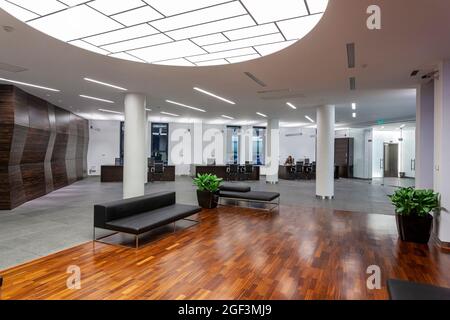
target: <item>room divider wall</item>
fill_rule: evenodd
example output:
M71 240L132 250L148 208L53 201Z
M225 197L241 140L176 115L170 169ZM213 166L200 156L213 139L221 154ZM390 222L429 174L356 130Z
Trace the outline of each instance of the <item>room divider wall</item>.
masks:
M12 209L30 200L37 198L81 179L87 175L87 150L89 138L89 132L88 121L74 114L11 85L0 85L0 210L7 210Z

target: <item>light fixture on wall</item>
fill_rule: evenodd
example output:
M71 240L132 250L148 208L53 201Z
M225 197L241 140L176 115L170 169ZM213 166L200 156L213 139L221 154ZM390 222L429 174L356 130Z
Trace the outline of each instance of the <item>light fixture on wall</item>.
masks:
M172 104L186 108L191 109L196 111L205 112L206 112L206 111L200 108L195 107L191 106L181 103L170 100L166 100L166 102Z
M104 82L100 81L85 77L84 80L90 82L105 86L109 87L123 91L129 91L125 88L124 88L114 85Z
M356 103L352 103L352 110L356 110Z
M285 103L291 108L295 110L297 109L297 107L291 103L289 102Z
M259 112L256 112L256 114L262 117L267 118L267 115Z
M352 118L356 118L357 117L356 112L353 112L352 114Z
M60 90L47 87L33 84L28 83L14 80L4 78L0 78L0 81L3 81L11 83L20 85L27 86L39 89L48 90L46 91L60 92Z
M212 93L200 88L196 87L192 88L197 91L205 94L230 104L235 105L235 102L232 101L224 98Z
M312 118L307 115L304 117L312 123L316 122L312 119Z
M108 113L119 114L123 114L122 112L114 111L115 110L102 109L98 109L99 111Z
M86 95L78 95L81 97L87 99L98 101L105 102L105 103L114 104L114 101L109 100Z

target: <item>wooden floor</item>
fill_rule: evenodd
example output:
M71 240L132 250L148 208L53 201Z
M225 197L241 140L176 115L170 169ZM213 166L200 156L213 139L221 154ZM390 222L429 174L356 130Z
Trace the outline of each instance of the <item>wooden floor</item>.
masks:
M200 213L197 217L202 221L194 226L161 236L158 240L144 246L138 250L91 242L3 271L4 285L0 292L0 298L5 299L384 299L388 298L385 283L387 278L407 279L420 282L450 287L450 255L442 252L433 245L418 245L398 242L395 226L395 217L389 216L295 207L282 206L279 213L266 213L259 210L225 207ZM367 290L366 285L366 268L371 265L377 265L382 269L382 290ZM66 286L68 265L78 265L81 269L81 290L69 290Z

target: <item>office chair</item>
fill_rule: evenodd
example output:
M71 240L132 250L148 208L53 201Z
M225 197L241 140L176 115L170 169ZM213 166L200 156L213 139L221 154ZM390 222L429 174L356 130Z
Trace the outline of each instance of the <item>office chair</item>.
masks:
M238 179L239 173L239 165L235 164L229 164L226 169L227 175L227 180L233 180L233 181Z
M316 162L314 162L316 161L312 162L311 169L311 173L312 179L316 179Z
M253 165L248 163L246 163L244 167L244 175L246 180L251 180L251 178L253 174Z
M161 181L161 179L164 173L164 163L160 162L154 163L154 166L150 168L151 176L151 182L153 182L155 181L155 177L158 177L158 181Z
M298 179L302 179L303 177L303 162L300 161L296 163L295 170L295 178Z

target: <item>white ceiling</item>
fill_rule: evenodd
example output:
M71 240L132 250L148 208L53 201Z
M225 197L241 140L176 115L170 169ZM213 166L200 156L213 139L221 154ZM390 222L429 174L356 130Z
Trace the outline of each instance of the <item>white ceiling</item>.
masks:
M226 114L242 121L264 121L255 112L261 112L287 123L309 123L303 116L308 115L315 118L315 107L321 104L335 104L337 108L337 123L355 126L359 124L373 123L380 119L387 121L410 119L415 117L415 87L418 81L410 77L410 72L416 68L430 70L439 60L450 57L450 41L444 41L450 33L450 1L446 0L330 0L327 10L317 27L301 40L283 51L255 60L229 65L202 67L174 67L137 63L103 56L74 47L39 32L0 10L0 25L15 27L13 32L0 31L0 62L22 67L28 70L16 73L0 70L0 77L23 81L59 89L59 93L48 92L37 89L25 88L30 92L63 107L90 118L115 118L112 114L98 112L99 108L123 111L123 92L84 81L84 76L127 88L131 92L141 92L147 95L152 117L161 117L160 111L176 113L184 119L204 119L217 122L221 115ZM377 3L382 9L382 30L371 31L366 28L367 6ZM356 69L347 69L346 43L354 42L356 47ZM236 102L231 105L194 91L192 87L200 87ZM205 109L204 113L165 103L166 98ZM82 99L80 94L104 98L116 102L109 104ZM261 87L246 76L243 72L250 72L265 83L267 87ZM357 90L350 92L348 78L356 76ZM357 119L352 119L351 102L357 102ZM298 106L296 111L286 105L288 101ZM226 124L237 122L221 118ZM257 93L266 89L273 93Z

